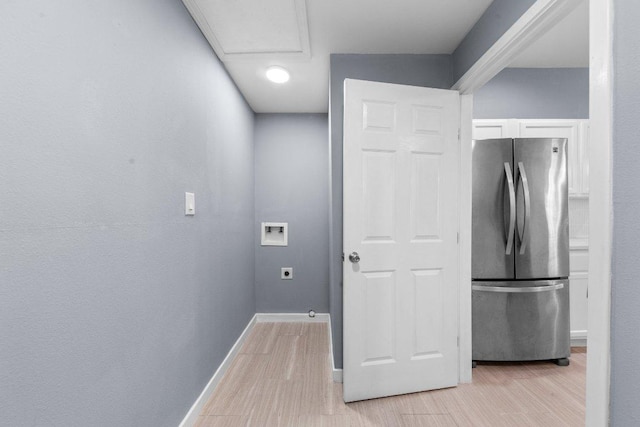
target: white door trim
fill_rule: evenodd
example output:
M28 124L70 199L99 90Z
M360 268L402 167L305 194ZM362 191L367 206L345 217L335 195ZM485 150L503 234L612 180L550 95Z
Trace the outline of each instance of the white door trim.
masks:
M459 383L468 383L472 382L472 368L471 363L472 355L471 282L471 259L472 249L471 238L472 224L471 220L472 214L472 172L472 159L471 152L473 105L473 94L460 95L461 112L460 117L460 154L459 215L459 279L458 283L460 304L459 309Z
M455 90L459 90L461 94L469 94L480 88L511 63L522 50L541 35L551 28L584 0L538 0L498 39L451 88Z
M591 144L589 162L590 167L589 232L589 260L588 343L586 407L586 426L605 426L609 424L610 380L611 265L612 225L612 152L612 102L613 86L612 78L613 0L590 0L590 81L589 85L590 131Z
M613 0L590 0L590 108L591 140L599 142L590 145L590 240L589 299L588 306L589 354L587 366L586 426L605 426L609 424L610 383L611 261L612 223L611 154L612 144L612 56ZM579 0L538 0L474 65L451 89L457 89L463 94L470 94L481 87L509 64L519 51L544 31L568 13L578 4ZM460 329L460 381L464 382L464 365L470 362L471 341L465 338L471 336L471 324L463 320L464 312L470 304L470 297L464 290L464 270L470 267L471 257L461 256ZM470 232L461 217L461 252L465 236L470 237ZM471 190L466 187L467 181L463 179L461 183L461 198ZM468 140L462 139L461 156L470 148ZM467 362L462 357L469 357Z

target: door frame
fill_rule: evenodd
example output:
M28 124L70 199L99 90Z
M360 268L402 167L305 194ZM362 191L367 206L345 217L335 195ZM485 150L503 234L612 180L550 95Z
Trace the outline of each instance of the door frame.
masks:
M613 0L589 0L589 16L590 59L589 98L591 138L599 143L590 145L589 252L589 284L599 284L589 288L588 313L588 339L589 351L587 361L586 426L605 426L609 424L610 378L611 265L612 231L612 190L611 186L612 116L612 54ZM461 92L461 126L460 229L460 304L459 309L460 333L460 382L471 382L471 291L468 285L471 281L471 127L473 92L481 87L507 66L529 44L549 29L575 8L581 0L537 0L507 32L451 87Z

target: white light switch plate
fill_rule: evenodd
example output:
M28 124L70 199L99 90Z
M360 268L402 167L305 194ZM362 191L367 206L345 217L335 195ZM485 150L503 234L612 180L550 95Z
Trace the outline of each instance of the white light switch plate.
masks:
M191 216L195 215L195 195L194 193L186 192L185 195L185 215L187 215Z

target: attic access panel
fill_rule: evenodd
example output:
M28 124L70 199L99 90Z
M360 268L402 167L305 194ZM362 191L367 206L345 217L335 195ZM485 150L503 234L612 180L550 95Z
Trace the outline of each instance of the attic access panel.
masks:
M250 58L276 54L304 58L310 58L308 23L305 0L234 0L182 0L221 60L226 61L233 59Z

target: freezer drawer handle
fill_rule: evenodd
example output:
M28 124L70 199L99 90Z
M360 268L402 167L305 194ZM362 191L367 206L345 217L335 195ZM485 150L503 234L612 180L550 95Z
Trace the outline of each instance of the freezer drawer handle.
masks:
M505 254L510 255L512 251L514 238L516 216L515 195L513 177L509 163L505 161L504 165L504 169L508 186L509 194L509 222L507 234L506 249Z
M560 283L558 284L545 286L527 287L497 287L476 285L472 285L472 290L477 291L493 292L512 293L529 293L544 292L560 290L564 287L564 283Z
M531 210L530 203L530 196L528 182L526 174L524 167L523 162L518 162L518 166L519 172L518 178L519 184L521 181L524 192L524 206L525 214L524 223L522 229L518 225L519 238L521 243L520 250L520 255L524 255L526 247L528 242L529 234Z

